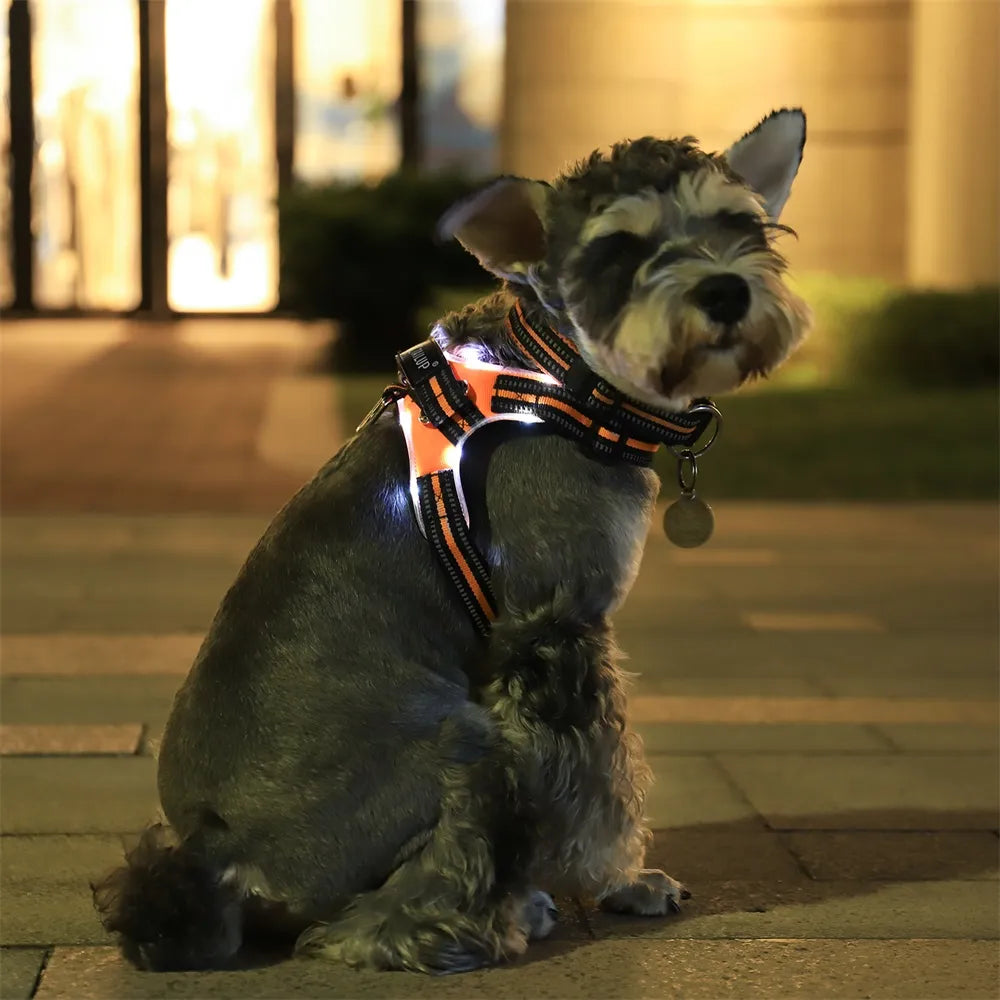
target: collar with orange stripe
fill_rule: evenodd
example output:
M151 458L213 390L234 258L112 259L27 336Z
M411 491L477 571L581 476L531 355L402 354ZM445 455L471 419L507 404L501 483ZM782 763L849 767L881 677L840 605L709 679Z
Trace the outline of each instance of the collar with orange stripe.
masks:
M701 403L680 414L654 410L624 395L588 367L571 341L549 328L529 324L518 302L506 318L507 332L514 345L539 366L539 370L508 368L455 354L447 354L431 339L396 356L401 383L387 388L362 427L395 401L409 456L411 496L417 521L455 585L477 630L486 636L497 611L487 564L471 539L469 510L461 480L462 452L478 429L496 421L550 424L598 460L648 466L661 445L690 448L714 418L714 407Z

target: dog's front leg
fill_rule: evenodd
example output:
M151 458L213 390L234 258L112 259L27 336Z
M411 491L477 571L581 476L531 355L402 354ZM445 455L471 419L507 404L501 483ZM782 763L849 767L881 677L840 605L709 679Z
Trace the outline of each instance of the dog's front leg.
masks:
M678 909L686 893L681 884L663 872L642 867L650 835L643 819L643 803L652 776L643 758L640 739L626 727L622 675L616 663L617 653L606 618L600 615L588 621L579 615L579 603L561 597L552 604L527 613L509 613L495 625L491 648L492 681L482 694L507 741L518 751L523 792L538 804L539 881L568 893L591 895L610 911L659 916Z
M596 897L610 908L667 913L682 893L672 880L643 872L649 833L642 814L651 777L639 739L626 725L626 698L609 616L622 602L636 576L659 483L652 472L590 462L571 441L521 438L498 449L490 467L489 507L496 567L494 585L502 609L492 629L481 701L491 711L507 744L515 749L521 790L536 804L535 856L539 870L531 882L557 891Z

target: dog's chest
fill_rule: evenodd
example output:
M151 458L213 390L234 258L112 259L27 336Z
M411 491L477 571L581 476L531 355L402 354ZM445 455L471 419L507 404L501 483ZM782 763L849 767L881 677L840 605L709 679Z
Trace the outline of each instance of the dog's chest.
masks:
M490 534L488 551L492 570L509 594L545 601L554 592L570 594L599 614L612 610L624 599L636 578L660 481L651 470L596 463L582 455L572 443L558 438L513 441L498 449L492 460L487 490Z

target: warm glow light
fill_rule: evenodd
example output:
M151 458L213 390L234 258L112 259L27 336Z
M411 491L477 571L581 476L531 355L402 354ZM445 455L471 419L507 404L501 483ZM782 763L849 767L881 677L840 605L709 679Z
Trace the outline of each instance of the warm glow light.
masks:
M296 106L295 175L314 182L336 177L377 179L397 168L400 158L400 138L394 106L401 88L401 4L396 0L293 0Z
M37 153L34 167L32 202L36 258L34 297L38 306L126 309L136 306L139 296L139 223L137 77L138 63L137 8L132 0L35 0L32 4L34 101Z
M12 241L11 228L12 224L9 191L9 169L8 156L0 156L0 307L6 307L14 298L13 277L11 269L10 248ZM9 9L9 0L5 0L0 6L0 109L8 107L9 97L9 69L8 58L9 46L7 36ZM0 149L5 150L9 149L9 115L0 114Z
M274 205L277 183L274 153L274 31L269 0L240 0L238 6L225 0L168 0L165 7L166 76L171 157L168 185L168 296L171 307L183 310L267 310L277 302L277 223Z

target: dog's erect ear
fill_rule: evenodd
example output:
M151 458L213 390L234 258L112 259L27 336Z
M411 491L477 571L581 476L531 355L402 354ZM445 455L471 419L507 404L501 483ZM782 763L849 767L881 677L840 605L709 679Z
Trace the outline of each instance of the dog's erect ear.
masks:
M784 109L773 112L726 151L725 156L731 168L752 188L763 197L766 209L772 219L777 219L789 195L792 183L800 166L806 135L806 118L802 109Z
M550 186L541 182L509 177L497 181L453 206L442 218L438 226L439 238L455 237L476 257L484 267L500 277L522 280L530 266L544 259L546 250L545 216Z

